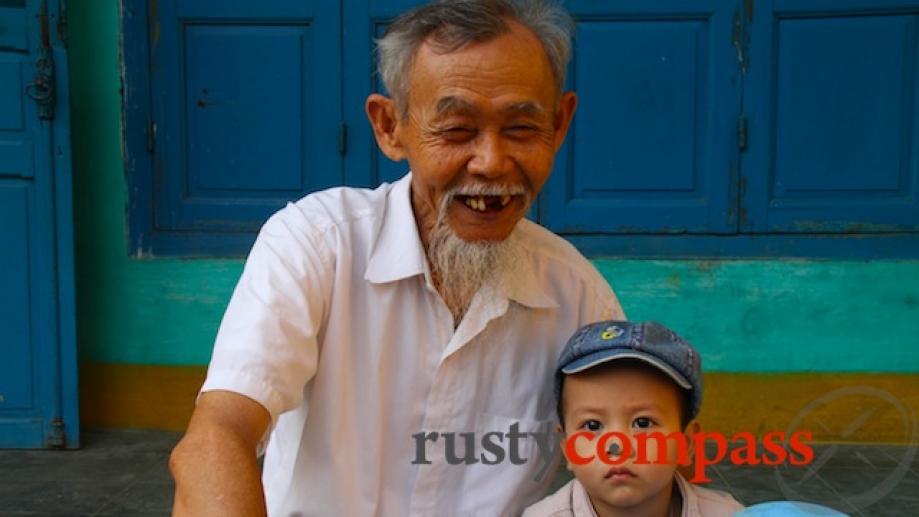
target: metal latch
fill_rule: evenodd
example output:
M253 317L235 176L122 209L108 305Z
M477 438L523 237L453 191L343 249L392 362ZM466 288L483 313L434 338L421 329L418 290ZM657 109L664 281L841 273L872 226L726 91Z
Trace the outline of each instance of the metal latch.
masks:
M40 45L38 51L38 58L35 65L36 73L34 80L26 87L25 94L38 104L38 114L40 119L47 120L53 119L55 114L56 92L55 67L49 26L47 0L42 2L39 15L40 31Z

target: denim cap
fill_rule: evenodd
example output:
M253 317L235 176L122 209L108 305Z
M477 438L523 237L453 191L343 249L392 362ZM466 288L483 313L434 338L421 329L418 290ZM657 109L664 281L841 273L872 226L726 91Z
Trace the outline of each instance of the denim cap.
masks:
M700 410L702 397L701 358L694 348L668 328L655 322L602 321L582 327L567 342L558 360L555 378L555 399L560 400L563 376L577 373L614 360L629 359L640 360L664 372L680 387L690 391L691 418L695 418Z

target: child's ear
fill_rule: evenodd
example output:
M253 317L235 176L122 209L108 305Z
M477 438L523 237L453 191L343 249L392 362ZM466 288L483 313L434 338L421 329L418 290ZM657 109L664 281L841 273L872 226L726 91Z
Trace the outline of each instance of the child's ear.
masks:
M698 433L701 432L701 427L698 421L693 420L685 427L684 432L687 442L689 462L687 465L678 465L677 470L685 479L690 479L694 476L695 448L695 438Z
M701 428L700 423L696 420L692 420L686 427L684 431L684 435L686 436L689 449L689 455L691 460L694 459L695 445L695 436L701 432Z
M566 444L567 438L565 432L561 425L556 425L555 431L560 437L559 447L565 459L566 469L573 472L571 463L567 455Z

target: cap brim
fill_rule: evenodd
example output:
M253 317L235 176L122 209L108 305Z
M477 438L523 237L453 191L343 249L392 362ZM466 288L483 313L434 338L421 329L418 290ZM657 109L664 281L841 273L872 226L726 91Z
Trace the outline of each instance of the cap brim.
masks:
M634 359L642 361L651 365L667 374L670 377L681 387L688 390L692 390L693 388L690 382L682 375L659 358L655 356L630 349L611 350L607 349L592 353L573 361L565 366L561 370L563 374L572 374L580 372L601 364L607 363L615 360L630 359Z

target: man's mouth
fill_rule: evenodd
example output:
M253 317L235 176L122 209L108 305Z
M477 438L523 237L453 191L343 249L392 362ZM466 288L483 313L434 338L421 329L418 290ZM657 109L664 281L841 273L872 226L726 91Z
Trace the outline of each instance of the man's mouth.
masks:
M626 468L622 467L611 467L605 474L603 477L604 480L617 481L624 481L636 477L636 475L630 470Z
M514 198L515 195L505 194L503 195L457 195L456 199L471 209L481 213L498 212L505 208Z

